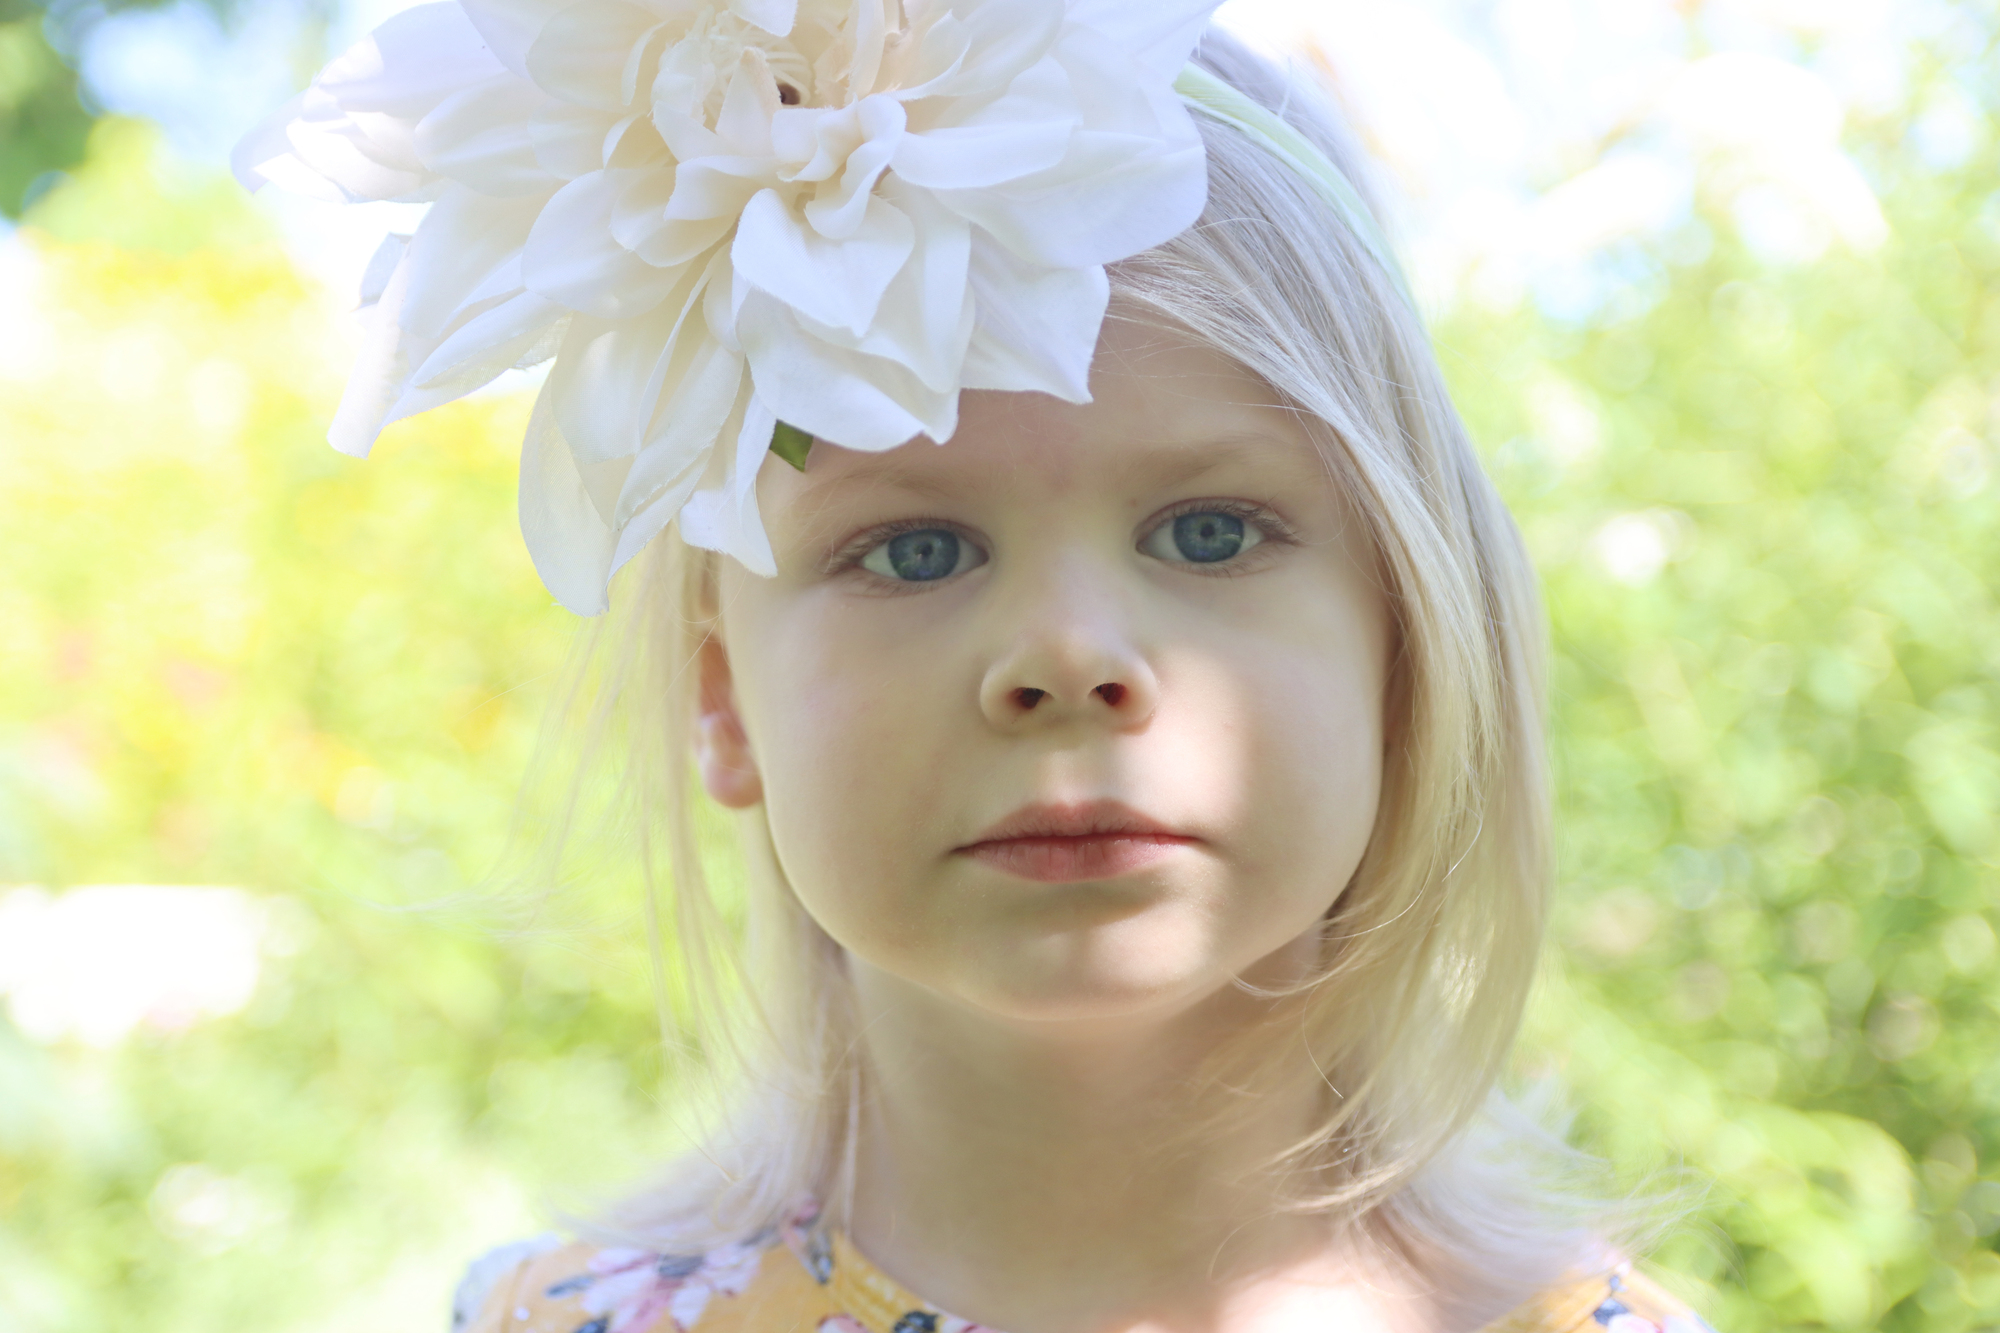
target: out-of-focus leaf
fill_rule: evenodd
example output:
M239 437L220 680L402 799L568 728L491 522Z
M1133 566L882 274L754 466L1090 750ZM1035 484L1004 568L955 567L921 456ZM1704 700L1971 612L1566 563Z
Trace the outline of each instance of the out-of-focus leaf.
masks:
M18 216L33 192L82 161L93 118L78 98L77 76L46 41L40 9L30 9L16 0L5 0L0 10L0 215Z

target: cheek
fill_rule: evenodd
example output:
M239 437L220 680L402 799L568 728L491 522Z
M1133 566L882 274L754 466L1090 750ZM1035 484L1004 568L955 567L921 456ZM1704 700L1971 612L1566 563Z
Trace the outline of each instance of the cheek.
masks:
M1372 835L1381 793L1385 654L1369 617L1345 613L1298 626L1297 631L1212 667L1170 726L1181 755L1168 767L1188 783L1201 785L1226 819L1239 895L1269 905L1268 917L1255 931L1261 937L1301 932L1329 908L1357 868Z
M764 785L767 815L780 861L808 910L839 937L846 918L871 911L870 899L889 893L905 877L915 849L930 847L941 814L934 779L964 738L953 714L965 710L967 691L914 668L909 654L883 651L884 636L863 630L852 615L817 613L809 605L786 614L781 632L760 635L760 663L783 663L781 670L759 665L744 691L745 720Z

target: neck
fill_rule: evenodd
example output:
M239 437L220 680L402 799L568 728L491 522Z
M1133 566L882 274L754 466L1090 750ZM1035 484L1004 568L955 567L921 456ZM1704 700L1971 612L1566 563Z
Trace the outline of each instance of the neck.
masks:
M1226 1135L1199 1132L1225 1095L1200 1085L1202 1066L1229 1035L1267 1016L1266 1003L1230 988L1171 1016L1088 1026L1002 1023L854 961L872 1092L862 1131L851 1226L853 1239L877 1264L947 1310L1014 1333L1098 1333L1102 1330L1264 1328L1224 1308L1243 1284L1287 1272L1323 1287L1362 1267L1358 1249L1339 1245L1328 1222L1287 1211L1270 1160L1307 1133L1319 1108L1317 1086L1302 1079L1295 1088L1259 1095Z

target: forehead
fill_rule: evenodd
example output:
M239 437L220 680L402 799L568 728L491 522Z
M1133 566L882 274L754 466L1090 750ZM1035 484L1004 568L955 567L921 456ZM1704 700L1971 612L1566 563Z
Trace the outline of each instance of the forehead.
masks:
M1106 321L1091 375L1092 402L1074 405L1041 393L972 390L962 394L958 432L942 446L920 439L876 455L822 446L813 450L806 473L781 479L775 499L780 506L883 488L948 499L973 489L987 495L1013 491L1047 499L1087 490L1169 489L1215 475L1289 486L1326 472L1298 413L1262 380L1226 355L1178 331L1146 320L1115 317Z

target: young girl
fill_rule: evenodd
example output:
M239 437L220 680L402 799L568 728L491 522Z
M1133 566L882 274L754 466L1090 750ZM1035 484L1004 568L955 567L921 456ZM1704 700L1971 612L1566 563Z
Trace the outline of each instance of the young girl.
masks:
M1355 156L1319 99L1205 25L1213 0L449 0L393 19L244 144L240 171L338 197L434 200L414 238L392 238L368 283L375 339L333 429L345 449L514 365L554 358L523 456L522 521L543 578L573 608L596 613L619 565L638 630L622 692L641 718L627 789L671 856L678 968L728 1099L698 1148L581 1240L512 1246L475 1265L459 1295L458 1325L478 1333L848 1333L1567 1329L1693 1333L1702 1323L1604 1247L1600 1222L1550 1178L1563 1155L1494 1092L1535 968L1550 873L1537 594L1517 536L1467 442L1373 215L1352 184ZM692 835L690 766L710 799L736 812L750 879L740 933L708 894Z

